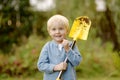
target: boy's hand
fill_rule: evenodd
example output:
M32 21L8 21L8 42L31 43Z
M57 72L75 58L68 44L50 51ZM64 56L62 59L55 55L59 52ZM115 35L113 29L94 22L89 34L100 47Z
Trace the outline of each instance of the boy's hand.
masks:
M68 52L70 47L69 46L69 41L65 39L64 39L62 43L63 46L66 52Z
M66 70L67 66L67 63L65 62L60 62L62 63L58 64L54 67L54 71L57 71Z

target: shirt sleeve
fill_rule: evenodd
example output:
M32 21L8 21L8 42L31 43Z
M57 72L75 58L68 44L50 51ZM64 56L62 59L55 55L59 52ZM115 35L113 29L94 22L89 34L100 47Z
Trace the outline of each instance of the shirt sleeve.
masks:
M38 70L44 72L48 73L52 73L53 71L53 69L55 65L54 64L50 64L49 61L47 47L47 45L45 45L42 50L39 57L37 64Z
M75 66L79 65L82 59L81 55L77 47L78 46L74 46L74 49L71 49L71 47L67 54L68 60L73 66Z

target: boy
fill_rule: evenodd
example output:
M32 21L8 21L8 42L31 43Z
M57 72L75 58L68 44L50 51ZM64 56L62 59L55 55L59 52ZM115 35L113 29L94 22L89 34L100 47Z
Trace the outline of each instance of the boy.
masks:
M74 49L72 49L70 48L71 44L71 42L66 39L67 33L68 35L69 27L69 23L67 18L61 15L56 15L52 16L48 21L47 24L47 28L48 32L52 39L52 40L46 43L42 49L40 55L40 57L39 57L37 65L39 70L43 72L44 72L44 79L42 80L56 80L57 77L59 73L59 71L64 70L64 73L62 75L61 80L76 80L76 73L74 67L78 65L79 65L79 64L81 60L81 56L79 51L77 47L75 45ZM68 61L66 64L64 61L67 55L68 59Z

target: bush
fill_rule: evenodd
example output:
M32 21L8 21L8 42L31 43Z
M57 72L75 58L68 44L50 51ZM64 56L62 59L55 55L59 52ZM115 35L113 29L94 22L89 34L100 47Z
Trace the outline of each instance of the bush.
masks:
M28 43L25 43L27 44L21 46L17 48L16 49L14 53L15 54L11 53L7 55L3 54L0 54L0 60L1 58L0 65L0 75L13 76L22 76L20 75L24 76L29 75L33 75L33 74L38 72L37 66L37 62L39 55L41 49L44 43L41 39L41 38L36 37L38 36L33 36L33 35L28 39ZM46 41L45 39L44 41Z

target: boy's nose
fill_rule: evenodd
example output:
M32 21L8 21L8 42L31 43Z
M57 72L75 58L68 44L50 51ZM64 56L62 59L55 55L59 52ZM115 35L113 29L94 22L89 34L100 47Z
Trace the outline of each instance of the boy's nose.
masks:
M61 31L57 30L56 29L56 33L59 33Z

